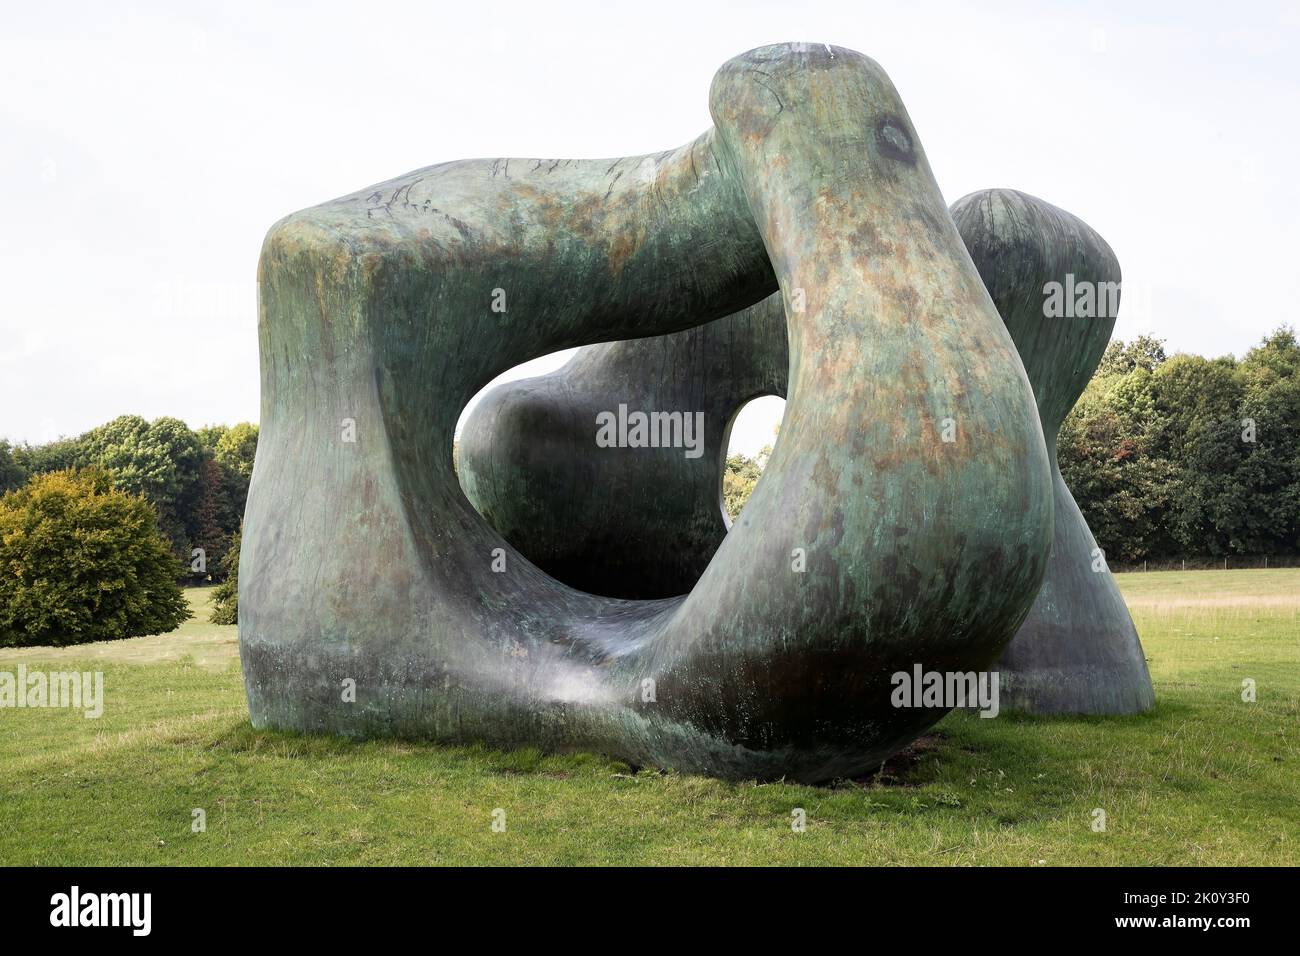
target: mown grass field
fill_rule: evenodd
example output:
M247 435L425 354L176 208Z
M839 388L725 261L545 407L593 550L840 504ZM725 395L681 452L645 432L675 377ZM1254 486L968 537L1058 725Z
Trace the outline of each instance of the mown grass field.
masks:
M355 743L255 731L247 723L234 628L206 624L208 590L190 591L197 617L169 635L64 649L0 649L0 669L103 670L106 690L105 714L95 721L67 710L0 710L0 864L981 864L1040 865L1300 864L1300 570L1130 574L1119 576L1147 650L1159 704L1152 713L1124 719L980 717L955 714L871 779L818 787L740 784L628 768L595 755L559 756L400 742ZM192 833L192 810L206 812L206 832ZM1257 702L1242 701L1244 678L1256 681ZM791 830L794 808L806 811L806 832ZM505 810L505 833L490 828L496 808ZM1092 829L1096 808L1107 813L1104 833Z

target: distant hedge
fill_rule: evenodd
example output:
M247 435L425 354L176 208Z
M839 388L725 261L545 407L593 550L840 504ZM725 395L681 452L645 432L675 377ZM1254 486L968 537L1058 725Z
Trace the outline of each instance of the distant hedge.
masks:
M112 476L104 470L93 468L34 475L26 485L0 497L0 646L67 645L172 631L191 615L176 581L181 570L158 526L154 508L142 497L114 489Z

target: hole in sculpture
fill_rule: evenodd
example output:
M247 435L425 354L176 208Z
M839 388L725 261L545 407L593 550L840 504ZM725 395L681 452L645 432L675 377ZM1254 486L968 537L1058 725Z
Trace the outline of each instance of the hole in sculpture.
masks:
M785 401L771 394L746 401L726 422L722 433L709 438L706 423L695 444L683 424L680 437L691 448L710 447L711 456L691 455L676 444L621 445L625 425L617 391L596 395L568 390L560 379L525 384L517 380L546 375L568 362L572 351L545 357L507 371L474 396L460 416L453 453L462 492L484 520L539 569L575 589L597 595L634 600L663 599L688 593L715 553L722 532L731 528L728 506L737 514L757 485L776 439ZM609 451L599 440L600 415L611 416L619 408L619 450ZM702 518L700 496L713 481L721 527ZM573 488L572 493L549 499L545 507L537 507L538 489ZM511 381L517 384L485 402L485 393ZM643 413L636 401L626 418ZM579 412L572 409L576 394L581 395ZM607 520L592 523L592 510Z
M774 447L784 413L786 401L778 396L766 395L750 400L737 411L728 427L725 464L722 472L720 493L724 515L729 529L756 487Z

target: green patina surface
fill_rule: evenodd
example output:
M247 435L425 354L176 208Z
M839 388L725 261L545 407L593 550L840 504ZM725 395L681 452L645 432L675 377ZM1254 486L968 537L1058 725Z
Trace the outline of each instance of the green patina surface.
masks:
M1044 582L1028 618L999 661L1004 703L1010 708L1039 713L1123 714L1144 711L1154 704L1154 694L1140 642L1130 614L1092 534L1058 469L1056 447L1058 430L1095 371L1115 326L1121 271L1109 245L1080 219L1035 197L1009 190L991 190L966 196L953 205L953 217L1025 363L1036 396L1052 471L1055 519L1052 555ZM1066 311L1051 308L1052 287L1091 293L1093 305L1072 298Z
M729 524L718 501L731 420L744 403L758 394L786 395L788 355L783 299L780 293L734 315L680 333L583 348L568 365L551 375L499 385L476 409L462 435L461 481L470 500L498 531L543 569L579 589L624 597L649 598L684 593L692 588L726 536ZM1083 517L1059 474L1054 456L1057 430L1096 367L1114 326L1118 298L1097 290L1119 289L1120 271L1114 255L1099 235L1077 218L1034 197L1008 190L987 190L962 198L950 212L1024 363L1036 396L1052 466L1055 501L1055 535L1050 567L1031 613L998 663L1004 707L1038 712L1112 714L1144 710L1153 698L1140 643L1127 610ZM636 409L704 409L704 451L694 459L677 448L604 448L592 443L592 427L601 411L625 404ZM1093 296L1093 305L1076 314L1046 314L1051 284Z
M262 432L241 549L240 652L255 726L604 751L630 761L714 774L816 780L859 772L915 737L943 712L890 706L890 674L919 662L935 671L988 668L1029 612L1046 568L1052 538L1052 476L1032 391L1021 361L941 198L916 133L891 82L873 61L840 47L785 45L756 49L723 65L709 95L714 128L681 150L609 161L479 160L438 165L288 217L268 234L261 263ZM452 428L464 403L491 378L521 361L565 347L672 333L733 314L778 288L785 304L789 347L788 402L782 437L755 496L686 596L642 601L595 596L560 583L512 548L467 502L451 469ZM939 439L944 419L957 422L956 441ZM791 570L794 548L806 551L806 572Z

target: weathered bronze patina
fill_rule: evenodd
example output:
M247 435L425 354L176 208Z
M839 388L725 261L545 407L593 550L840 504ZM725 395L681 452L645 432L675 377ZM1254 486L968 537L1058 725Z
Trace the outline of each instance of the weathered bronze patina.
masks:
M263 430L246 514L240 584L241 652L252 720L258 726L605 751L632 761L727 776L819 780L863 771L920 733L945 710L892 706L891 673L910 670L969 671L991 667L1034 603L1052 548L1053 475L1026 370L945 205L898 93L875 62L840 47L784 45L756 49L723 65L709 93L715 127L689 145L663 154L609 161L479 160L437 165L285 218L267 236L260 267ZM721 541L687 594L645 601L595 595L564 585L516 550L465 499L451 465L453 425L468 399L500 371L555 349L681 332L742 311L780 289L788 344L788 400L782 437L741 522ZM578 499L616 495L593 470L567 492ZM543 414L532 425L540 446L564 427ZM565 497L564 488L526 488L542 509ZM600 504L575 513L585 526L602 522Z
M701 327L669 335L585 347L565 367L547 376L506 383L486 395L466 424L461 441L461 480L471 501L515 547L549 573L582 590L633 598L671 596L691 589L728 532L719 496L731 421L744 403L761 394L785 396L788 357L782 296L776 294L756 305ZM1056 465L1056 432L1097 366L1115 324L1120 268L1107 243L1081 220L1035 197L1008 190L987 190L959 199L950 212L1026 366L1037 400L1054 479L1055 533L1050 567L1030 615L998 663L1002 708L1044 713L1120 714L1149 709L1154 697L1139 639L1106 563ZM596 413L624 402L635 408L706 408L703 455L687 459L679 448L597 448L590 439Z

